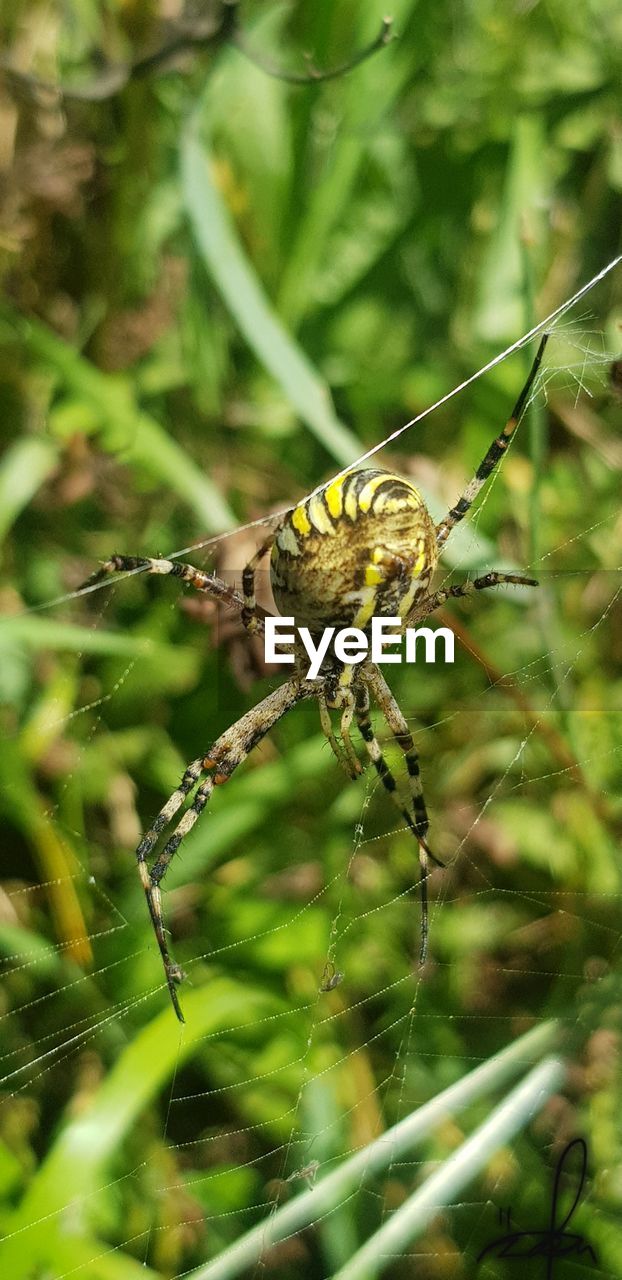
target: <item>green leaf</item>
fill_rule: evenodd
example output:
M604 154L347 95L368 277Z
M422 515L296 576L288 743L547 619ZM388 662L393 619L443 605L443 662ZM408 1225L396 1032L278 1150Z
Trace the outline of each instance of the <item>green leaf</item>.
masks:
M27 437L14 442L5 453L0 463L0 540L2 540L21 511L28 503L42 484L55 470L58 460L58 450L52 441L34 437Z
M249 345L265 368L277 381L292 406L333 458L343 465L352 462L361 452L360 442L339 420L335 413L328 388L276 315L254 270L239 241L232 220L214 179L213 162L205 142L201 140L201 121L209 112L211 85L184 131L181 150L182 176L186 205L194 236L208 271Z
M155 658L170 660L174 656L176 663L184 652L178 647L159 643L148 637L111 632L41 618L31 613L5 618L0 621L0 642L12 643L16 641L32 650L51 649L67 652Z

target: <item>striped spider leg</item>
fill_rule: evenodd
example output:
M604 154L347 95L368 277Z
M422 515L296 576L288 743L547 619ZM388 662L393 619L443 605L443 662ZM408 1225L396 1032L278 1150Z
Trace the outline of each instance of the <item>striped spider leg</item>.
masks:
M489 589L499 585L519 585L531 587L535 587L539 585L537 580L521 575L492 570L486 573L480 577L441 589L423 599L416 611L416 620L420 621L446 603L448 599L469 597L480 591Z
M477 496L492 474L509 446L526 406L540 367L549 336L546 332L541 339L526 380L503 431L493 441L480 463L474 476L457 502L436 527L436 540L437 546L440 552L454 527L465 517ZM419 598L409 616L409 620L422 620L452 598L466 597L499 585L522 585L536 588L537 580L521 575L492 570L477 578L445 588Z
M163 918L160 885L183 836L190 830L209 798L214 786L223 783L254 745L253 740L237 759L226 754L219 764L219 758L226 745L221 737L213 748L213 755L198 758L188 765L179 785L143 836L136 850L137 865L162 959L170 997L178 1019L184 1021L175 987L184 979L184 972L170 957ZM221 579L188 563L160 558L114 555L96 570L82 586L91 587L100 584L114 574L144 572L151 575L175 577L220 602L238 609L246 626L244 602L240 594ZM194 801L150 869L146 861L155 848L158 839L204 774L218 766L218 773L210 774L197 790ZM280 701L275 698L273 707L256 706L258 729L265 721L266 733L274 722L270 717L271 710L276 711L275 720L284 712L279 710ZM245 725L241 719L230 735L238 747L243 746ZM253 608L253 625L248 630L261 631L264 623Z
M239 593L216 575L197 568L189 563L163 558L139 557L115 554L88 578L81 586L80 590L98 585L116 573L132 573L143 572L149 575L170 576L179 579L200 592L204 592L224 604L242 610L243 600Z
M357 723L369 757L383 785L418 844L420 870L421 930L419 959L420 967L426 963L428 946L428 903L427 882L430 858L439 868L445 865L432 853L426 841L429 823L422 787L418 755L407 721L378 667L371 663L366 663L361 672L361 682L357 686L355 711ZM405 806L399 795L395 778L385 759L371 724L369 688L371 689L387 723L404 755L410 787L410 809Z
M184 1021L176 989L185 976L181 968L172 959L169 952L162 911L161 886L170 865L182 841L192 829L209 800L214 788L227 782L235 770L285 713L300 701L314 695L313 683L302 681L296 676L274 690L219 737L206 755L192 762L185 771L179 786L166 803L142 838L136 851L139 872L159 947L171 1000L178 1019ZM169 825L195 787L194 798L150 867L147 860L154 851L160 835ZM208 775L200 782L203 773Z
M436 541L439 549L443 546L455 525L464 519L475 499L492 474L510 444L527 403L541 365L549 334L544 333L541 339L534 359L526 380L510 416L501 432L493 441L479 465L474 476L457 502L436 527Z

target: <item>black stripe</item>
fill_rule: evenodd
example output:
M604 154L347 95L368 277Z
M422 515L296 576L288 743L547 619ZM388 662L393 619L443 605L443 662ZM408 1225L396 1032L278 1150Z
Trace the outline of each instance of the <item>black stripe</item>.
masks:
M462 497L461 497L456 505L451 510L447 519L450 520L459 520L469 511L471 504L469 501Z
M387 489L397 490L403 492L404 487L402 483L398 481L391 475L387 475L386 480L381 483L375 491L372 497L369 510L373 512L378 498L382 495L387 495Z
M182 839L182 834L175 833L170 838L158 861L149 873L151 884L157 887L164 876L173 858Z
M505 438L499 437L491 446L476 472L476 479L483 480L487 479L503 455L507 448L509 443L509 438Z
M386 484L380 485L373 497L371 507L372 512L376 502L376 497L382 494L390 498L394 497L398 499L409 499L415 502L415 495L413 492L412 487L398 477L388 475ZM387 496L387 485L390 491Z
M381 757L379 761L375 762L377 770L386 790L393 793L396 789L395 779Z
M368 482L379 476L386 476L387 480L393 480L391 474L381 469L366 469L352 472L347 477L343 489L343 506L345 511L346 496L353 495L358 509L359 500L361 492Z

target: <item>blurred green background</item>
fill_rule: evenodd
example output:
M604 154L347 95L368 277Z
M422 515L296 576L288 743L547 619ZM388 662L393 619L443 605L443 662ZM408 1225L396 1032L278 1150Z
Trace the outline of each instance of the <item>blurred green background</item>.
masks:
M170 554L286 507L459 383L555 307L619 251L622 201L622 11L617 0L507 4L395 0L393 41L341 76L313 83L315 69L341 67L379 35L384 5L343 0L290 4L244 0L234 17L252 62L231 38L231 8L175 0L13 0L0 6L5 73L0 94L1 448L0 804L3 836L0 947L3 960L0 1173L3 1275L31 1277L171 1277L207 1262L305 1184L289 1176L318 1161L318 1175L550 1015L576 1032L567 1085L412 1246L412 1255L384 1265L391 1277L511 1277L516 1263L475 1260L510 1203L517 1221L540 1222L559 1148L579 1133L588 1138L591 1178L575 1228L598 1250L598 1267L559 1262L556 1276L621 1275L620 888L621 621L620 408L608 374L621 343L622 277L617 270L566 319L550 343L542 389L480 510L445 558L457 582L472 568L527 566L542 582L537 601L497 594L450 611L460 639L454 668L391 669L391 683L417 735L435 850L448 867L432 876L431 959L422 981L417 972L419 914L413 846L371 778L348 785L320 734L316 707L299 707L271 735L199 823L168 879L164 906L176 956L188 971L182 1040L166 995L132 850L191 759L274 685L229 615L218 620L170 581L131 579L82 598L70 595L109 553ZM510 410L531 359L523 350L403 436L379 461L418 479L436 516L452 503ZM438 1127L422 1147L264 1259L264 1272L283 1278L333 1276L375 1228L499 1101L493 1090L486 1102ZM186 553L195 563L237 575L262 534L253 529ZM317 995L327 960L345 975L333 992ZM140 61L168 42L177 50L165 63ZM64 100L31 78L69 87ZM138 64L112 86L110 68Z

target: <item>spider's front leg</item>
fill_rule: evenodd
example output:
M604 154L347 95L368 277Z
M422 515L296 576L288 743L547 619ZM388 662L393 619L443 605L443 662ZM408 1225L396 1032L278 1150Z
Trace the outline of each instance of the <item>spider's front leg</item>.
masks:
M242 610L244 602L240 594L215 574L204 571L188 563L163 558L138 557L122 555L114 555L83 583L79 590L88 590L99 585L115 573L134 573L143 572L151 575L170 576L180 580L200 592L205 593L227 605ZM261 629L262 623L258 618L257 629Z
M172 958L169 952L162 910L161 885L182 840L189 833L207 804L215 786L222 785L281 717L299 701L313 695L313 685L294 677L269 695L242 717L214 743L209 753L193 761L185 771L179 786L163 807L150 828L145 833L136 850L138 868L162 960L170 996L178 1020L184 1021L176 989L184 977L183 970ZM159 838L196 786L194 798L150 868L147 864ZM196 787L203 773L209 775Z
M500 433L492 442L480 463L473 477L456 503L436 527L436 542L439 549L444 545L452 530L467 514L477 496L495 470L510 444L528 402L539 371L549 335L543 333L529 373L508 420Z

